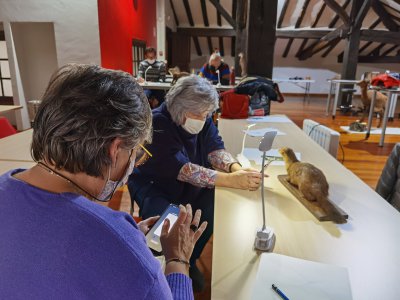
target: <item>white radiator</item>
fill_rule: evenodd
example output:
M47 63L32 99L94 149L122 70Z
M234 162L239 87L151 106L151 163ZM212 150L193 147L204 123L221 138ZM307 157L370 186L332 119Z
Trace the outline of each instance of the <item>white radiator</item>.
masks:
M338 150L340 135L337 131L331 129L314 121L306 118L303 122L303 130L307 135L328 152L336 159Z

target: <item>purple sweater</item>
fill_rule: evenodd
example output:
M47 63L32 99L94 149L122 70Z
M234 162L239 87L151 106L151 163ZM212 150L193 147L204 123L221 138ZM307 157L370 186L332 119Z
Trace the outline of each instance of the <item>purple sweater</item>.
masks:
M11 176L23 170L14 170L0 176L0 299L193 299L191 280L185 275L176 273L164 276L159 263L152 255L146 244L144 236L134 221L128 214L114 211L90 201L84 197L69 193L54 194L34 187Z

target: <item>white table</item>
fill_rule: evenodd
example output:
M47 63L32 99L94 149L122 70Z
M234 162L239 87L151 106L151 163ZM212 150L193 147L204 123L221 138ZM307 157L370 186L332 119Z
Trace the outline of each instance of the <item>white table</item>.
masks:
M23 106L15 105L0 105L0 113L9 112L15 110L21 109L22 107Z
M333 105L332 110L332 118L335 119L337 106L339 100L340 90L341 85L350 84L354 85L360 81L358 80L328 80L329 83L330 81L330 88L327 100L326 113L326 115L329 115L329 112L331 104L331 98L333 91L334 89L335 91L335 96Z
M265 123L257 124L255 128L274 127L288 134L276 138L273 147L290 146L296 151L301 152L302 160L313 163L323 170L330 184L330 198L350 215L348 224L336 225L330 222L320 222L296 199L285 189L277 179L277 175L286 173L283 166L270 166L267 171L270 176L266 181L266 208L267 224L275 229L277 239L274 252L303 259L347 267L351 284L353 300L400 299L400 286L398 282L400 275L400 214L383 199L357 177L321 148L293 123ZM216 188L212 268L212 299L250 299L260 258L252 249L256 229L262 226L262 218L260 192L243 191L226 188ZM220 119L219 129L228 150L235 154L241 150L242 136L247 124L246 120L230 120ZM246 147L254 147L258 145L259 138L247 137Z
M0 139L0 160L6 160L24 162L32 162L33 160L30 153L30 147L32 139L32 129Z
M311 83L315 83L315 80L309 79L283 79L275 78L271 80L276 83L290 83L295 85L303 89L304 89L305 92L303 101L305 101L307 97L309 103L310 97L310 91ZM305 84L305 86L301 85L304 84Z
M165 82L148 82L146 83L139 83L140 86L144 89L161 90L168 91L171 87L171 83ZM226 91L234 88L236 86L228 85L223 85L217 86L219 85L214 85L214 86L217 90L218 91Z
M384 143L385 135L386 133L387 123L390 117L394 118L393 117L398 95L400 94L400 88L394 89L387 89L371 88L374 92L371 101L369 114L368 119L366 138L367 139L369 138L372 125L372 121L374 112L374 107L376 99L377 92L379 91L382 93L386 94L388 99L386 105L384 114L382 122L382 129L381 136L379 144L380 147L383 147Z

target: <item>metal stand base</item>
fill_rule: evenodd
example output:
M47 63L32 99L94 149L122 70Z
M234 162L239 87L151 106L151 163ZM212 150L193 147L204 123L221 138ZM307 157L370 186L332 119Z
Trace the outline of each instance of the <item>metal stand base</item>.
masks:
M260 229L257 231L255 240L254 245L254 250L264 252L272 252L274 248L276 239L276 237L274 233L272 228L268 227L267 226L264 230Z

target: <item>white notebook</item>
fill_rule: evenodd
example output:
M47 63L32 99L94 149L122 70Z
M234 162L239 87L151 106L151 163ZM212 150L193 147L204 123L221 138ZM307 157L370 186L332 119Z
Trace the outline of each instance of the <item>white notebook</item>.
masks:
M274 284L291 300L351 300L352 296L348 272L346 268L309 261L272 253L264 253L262 255L252 296L252 300L278 300L283 299L270 287Z

